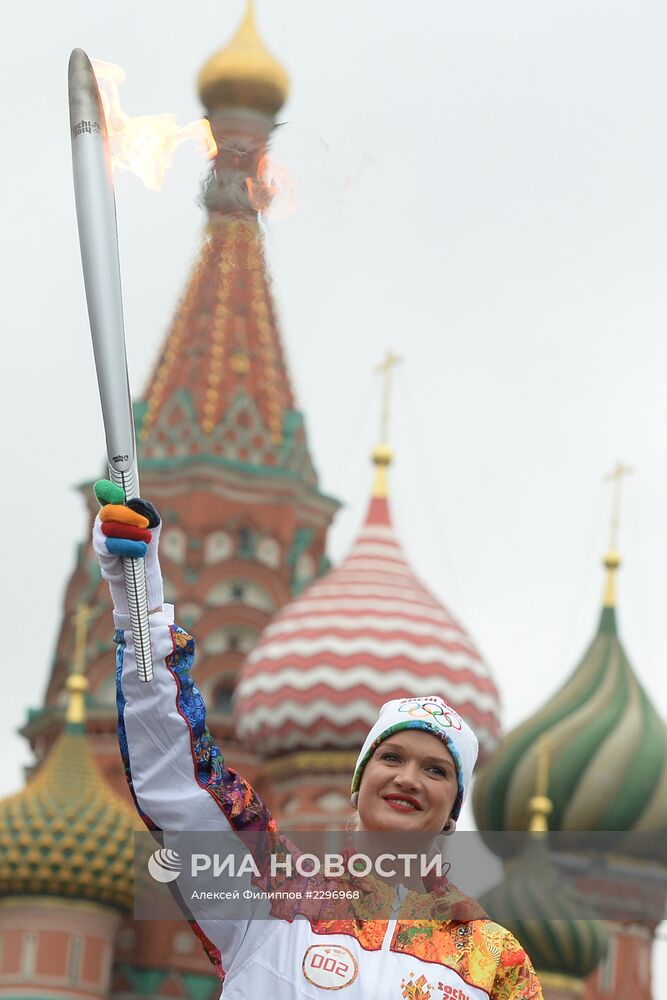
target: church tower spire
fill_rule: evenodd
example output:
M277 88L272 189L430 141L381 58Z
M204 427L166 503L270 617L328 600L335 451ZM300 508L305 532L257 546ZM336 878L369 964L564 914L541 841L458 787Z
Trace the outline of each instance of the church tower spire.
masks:
M382 364L376 369L376 373L383 375L381 416L380 423L380 440L372 454L372 460L375 467L375 475L372 494L373 498L384 499L388 498L388 481L387 470L393 459L393 454L389 441L389 424L393 368L403 360L399 356L388 351Z
M604 477L613 483L609 546L603 558L603 564L606 570L605 588L603 602L603 609L616 609L616 575L621 561L619 551L620 508L622 480L634 470L618 461L613 470Z
M252 4L248 3L241 25L231 42L208 60L200 72L198 84L218 150L201 198L208 216L203 244L145 393L140 432L140 454L144 462L188 459L200 455L253 470L283 471L295 477L310 490L316 490L317 478L308 448L303 418L297 406L289 375L258 222L258 211L268 209L274 189L265 180L266 153L276 114L288 95L288 78L283 68L268 52L258 34Z

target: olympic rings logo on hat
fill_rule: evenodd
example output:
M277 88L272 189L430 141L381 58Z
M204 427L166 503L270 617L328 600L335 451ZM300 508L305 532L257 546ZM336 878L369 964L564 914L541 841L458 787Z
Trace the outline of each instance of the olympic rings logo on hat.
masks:
M443 702L407 700L398 707L399 712L408 714L411 718L428 720L442 728L462 729L462 722L457 713Z

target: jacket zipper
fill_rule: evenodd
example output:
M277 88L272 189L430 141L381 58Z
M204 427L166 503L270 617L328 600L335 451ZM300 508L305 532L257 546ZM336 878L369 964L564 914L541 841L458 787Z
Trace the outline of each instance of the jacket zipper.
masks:
M397 916L403 903L409 891L402 885L397 885L395 891L390 916L384 938L381 947L378 980L378 986L374 996L376 1000L380 1000L384 996L389 997L391 992L391 984L387 984L386 992L383 988L382 975L385 963L385 959L389 952L391 943L397 922Z

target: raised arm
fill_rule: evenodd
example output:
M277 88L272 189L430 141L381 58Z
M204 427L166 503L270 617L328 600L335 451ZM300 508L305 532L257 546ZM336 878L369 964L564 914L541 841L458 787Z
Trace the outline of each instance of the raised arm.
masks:
M104 479L94 486L101 507L93 529L93 546L113 597L117 647L116 684L120 749L128 784L139 813L149 829L163 831L166 843L174 843L179 833L218 831L235 832L275 830L275 823L263 801L245 779L227 766L207 727L204 701L191 675L195 654L195 640L173 623L173 606L164 604L158 553L160 518L153 506L141 500L132 500L125 506L120 488ZM138 680L121 559L123 555L145 559L154 675L150 683ZM189 920L220 977L254 945L254 939L265 925L257 924L258 931L250 935L248 919L215 919Z
M104 479L95 485L96 496L102 505L93 530L93 546L99 558L102 574L109 584L114 604L114 620L117 631L117 695L120 747L127 779L139 812L149 828L175 832L183 830L203 831L224 829L238 831L275 829L275 824L265 804L248 783L226 765L207 728L205 703L191 676L195 653L195 640L173 623L173 606L164 604L158 553L160 519L153 505L135 499L125 506L120 488ZM149 596L151 639L155 669L153 680L147 683L138 680L120 557L124 555L146 558L147 591Z

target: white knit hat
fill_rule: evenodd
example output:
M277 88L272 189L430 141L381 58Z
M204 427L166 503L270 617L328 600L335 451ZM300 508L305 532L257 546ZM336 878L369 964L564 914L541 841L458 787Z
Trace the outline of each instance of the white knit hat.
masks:
M450 751L456 767L458 787L458 794L451 815L454 820L458 818L478 754L478 741L473 731L454 709L436 695L423 697L397 699L385 703L380 710L379 717L368 734L358 757L352 781L352 803L356 807L363 772L367 763L379 745L396 732L407 729L420 729L432 733L442 740Z

